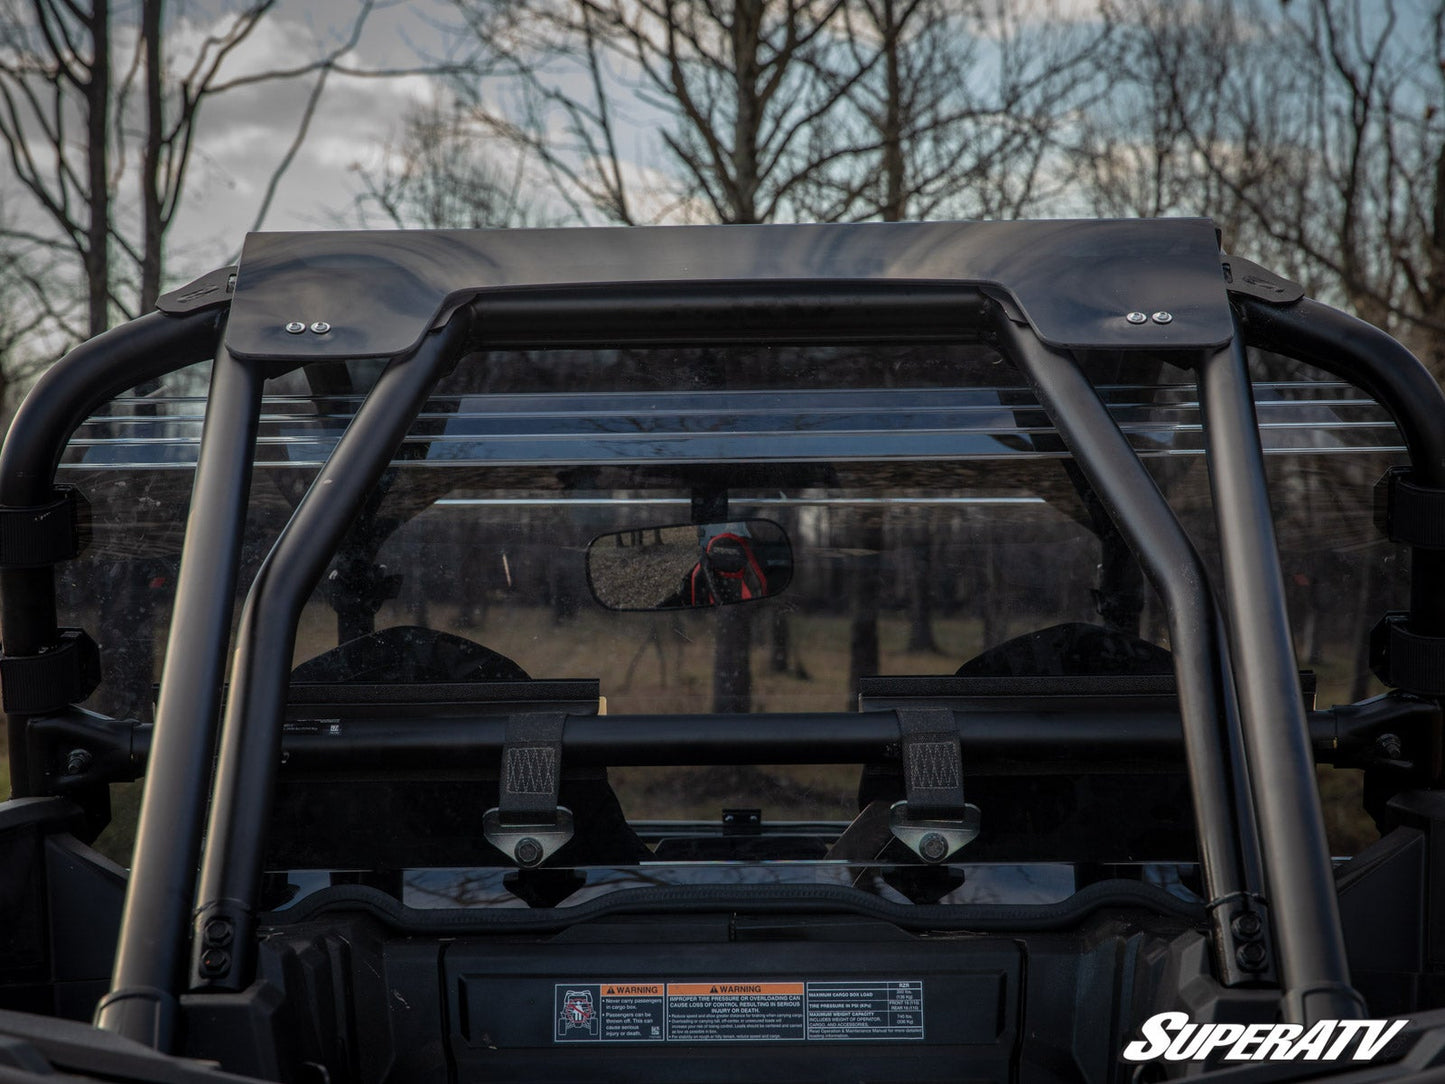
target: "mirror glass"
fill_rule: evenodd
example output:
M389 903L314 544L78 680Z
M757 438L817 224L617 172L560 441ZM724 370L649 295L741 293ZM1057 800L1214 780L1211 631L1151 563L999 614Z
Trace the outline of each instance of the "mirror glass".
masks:
M761 518L723 522L659 526L607 533L594 538L588 546L586 567L593 597L607 609L627 611L661 611L704 608L758 600L778 595L792 579L792 549L785 530L775 522Z

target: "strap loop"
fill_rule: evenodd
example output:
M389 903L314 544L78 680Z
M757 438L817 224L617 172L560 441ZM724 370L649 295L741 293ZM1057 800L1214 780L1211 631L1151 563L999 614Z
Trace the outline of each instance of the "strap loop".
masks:
M900 724L907 810L910 818L951 820L964 817L966 805L963 786L960 738L952 710L938 707L905 707L896 709Z
M1373 672L1386 685L1419 695L1433 697L1445 696L1445 638L1421 635L1410 631L1407 624L1408 613L1392 612L1376 625L1371 634L1371 663Z
M508 721L503 747L498 812L500 822L503 826L556 824L558 815L562 737L566 719L565 713L529 713L511 716Z
M78 490L69 486L55 486L52 501L44 505L24 507L0 507L0 569L16 569L47 567L77 556L89 541L89 507Z
M98 646L82 629L61 629L58 645L40 655L0 657L0 707L6 714L37 715L50 713L87 698L100 683L100 660Z
M1445 490L1424 487L1412 481L1412 469L1408 467L1394 467L1389 469L1375 486L1375 521L1379 529L1392 541L1427 549L1445 549Z

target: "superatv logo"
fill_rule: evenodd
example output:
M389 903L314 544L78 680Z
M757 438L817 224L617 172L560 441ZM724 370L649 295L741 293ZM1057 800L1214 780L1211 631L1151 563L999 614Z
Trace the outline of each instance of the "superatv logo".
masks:
M1340 1059L1348 1053L1353 1061L1367 1061L1376 1057L1407 1024L1409 1020L1322 1020L1307 1028L1298 1024L1274 1024L1190 1023L1186 1013L1166 1012L1154 1015L1142 1025L1143 1039L1128 1043L1122 1057L1131 1063L1156 1060L1201 1062L1214 1056L1224 1061L1315 1061Z

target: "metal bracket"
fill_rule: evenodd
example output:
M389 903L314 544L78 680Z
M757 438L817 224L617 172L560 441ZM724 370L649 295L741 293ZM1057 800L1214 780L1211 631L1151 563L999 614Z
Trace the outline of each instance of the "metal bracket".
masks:
M891 834L926 862L933 864L942 863L978 836L981 824L981 811L972 804L964 804L961 819L909 819L907 800L901 800L890 806L889 825Z
M1275 983L1278 979L1268 907L1264 900L1240 893L1214 901L1209 905L1217 967L1223 984L1230 987L1245 984Z
M1221 254L1221 264L1227 290L1230 294L1244 295L1275 304L1285 305L1300 300L1305 294L1304 287L1253 262L1235 255Z
M500 809L495 807L485 813L483 819L483 834L487 842L512 858L523 868L534 868L546 861L573 837L573 818L570 810L558 805L554 823L522 824L503 824Z
M182 315L214 307L229 305L233 295L239 267L233 265L213 270L188 284L160 296L156 303L157 310L168 315Z

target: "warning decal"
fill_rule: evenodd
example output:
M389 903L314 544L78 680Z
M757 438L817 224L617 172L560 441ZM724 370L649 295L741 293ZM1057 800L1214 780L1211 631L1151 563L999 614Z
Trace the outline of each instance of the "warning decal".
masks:
M668 1040L681 1042L801 1040L805 1038L805 985L801 983L694 982L690 983L669 983L667 1000Z
M555 1042L680 1042L875 1041L924 1039L924 983L920 980L878 981L757 981L722 980L675 982L581 982L555 985Z
M578 983L554 985L554 1038L556 1042L659 1042L665 1039L664 985L659 983Z

